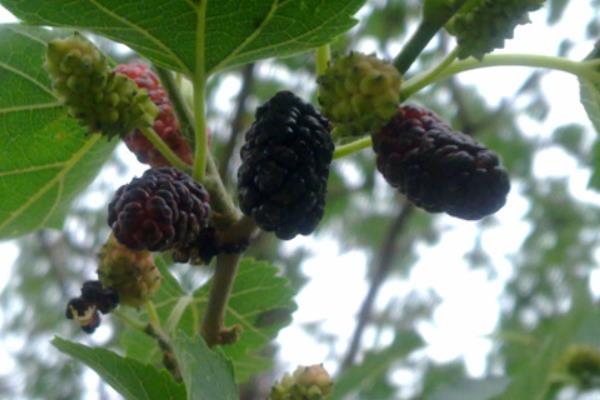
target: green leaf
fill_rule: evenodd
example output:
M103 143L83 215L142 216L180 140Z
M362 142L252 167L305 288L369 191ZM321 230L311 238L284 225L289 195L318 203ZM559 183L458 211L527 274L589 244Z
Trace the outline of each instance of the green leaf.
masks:
M208 2L205 19L198 17L199 0L174 0L167 3L161 0L147 0L141 8L139 0L57 0L50 3L46 0L2 0L0 3L16 16L32 24L59 26L89 30L127 45L144 56L160 65L192 76L196 68L196 48L204 52L205 72L211 73L225 68L275 56L284 56L309 50L326 43L352 27L356 22L352 17L367 0L279 0L261 1L249 0ZM197 37L204 37L204 46L198 46Z
M296 308L293 298L295 294L287 279L277 276L278 272L277 268L265 262L261 262L251 259L243 259L240 264L239 272L236 278L225 316L225 326L242 325L243 332L239 341L232 345L225 346L223 350L234 366L236 379L241 383L260 371L269 368L271 361L255 354L262 349L275 337L279 330L291 322L291 314ZM165 326L177 302L184 296L190 296L179 285L169 272L167 261L157 257L156 263L164 279L162 285L153 299L163 326ZM147 363L160 361L160 354L155 343L144 338L139 333L127 331L121 341L127 355ZM195 319L192 312L192 307L188 306L182 315L178 329L192 336L197 330L200 318ZM212 279L195 292L192 304L196 307L197 316L202 316L205 310Z
M51 90L51 84L43 67L45 49L47 41L66 32L52 31L44 29L13 24L0 25L0 80L2 87L0 94L0 182L0 196L2 203L0 210L0 239L15 237L46 227L60 228L73 198L93 180L102 165L110 155L117 142L109 143L98 135L86 136L84 130L72 119Z
M464 379L454 384L444 386L435 391L429 398L431 400L486 400L491 399L505 391L510 381L507 377L491 377L483 379Z
M331 400L340 400L353 393L370 389L378 381L381 376L386 374L393 363L401 360L414 350L423 344L421 338L415 333L411 331L398 333L393 344L388 348L379 352L367 355L361 364L351 367L340 376L335 385L333 394Z
M598 327L588 323L599 315L589 297L587 281L573 286L573 292L576 293L571 311L566 315L558 319L546 338L540 341L541 345L537 354L528 365L524 365L520 372L513 379L507 390L497 399L502 400L524 399L541 400L548 389L548 383L559 359L570 344L577 343L590 336L589 330Z
M239 395L234 379L232 363L224 355L220 349L212 350L207 346L201 336L189 337L180 331L172 342L187 389L187 400L239 400Z
M223 347L224 352L233 362L236 372L236 379L240 382L244 381L261 370L268 368L271 363L267 360L252 354L265 347L277 334L279 330L291 322L291 315L296 308L293 298L295 293L285 278L279 277L277 268L268 263L246 258L241 261L230 299L225 314L225 326L231 326L238 323L244 330L241 339L233 345ZM193 294L198 302L201 313L204 313L212 280Z
M62 352L82 362L95 371L113 388L128 400L153 400L157 399L166 400L186 400L186 391L184 386L175 382L165 370L158 370L153 367L143 364L135 360L122 357L110 351L100 348L93 348L55 337L51 343Z

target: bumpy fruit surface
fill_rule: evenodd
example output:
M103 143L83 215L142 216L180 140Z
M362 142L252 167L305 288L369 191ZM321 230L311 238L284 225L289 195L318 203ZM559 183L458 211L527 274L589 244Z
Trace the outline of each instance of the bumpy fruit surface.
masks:
M149 169L139 178L134 178L130 183L119 188L109 205L108 223L111 227L116 238L130 249L139 250L163 251L186 246L194 240L207 223L210 210L208 193L202 186L194 181L187 175L171 167L166 167L157 169Z
M54 90L68 107L71 115L76 118L92 133L100 133L109 137L124 136L137 128L152 126L155 117L158 113L158 108L150 99L145 90L139 90L134 81L125 76L111 71L106 58L93 44L79 34L65 38L52 40L48 44L46 62L46 67L52 79Z
M258 226L266 231L273 231L280 239L290 239L299 234L307 235L313 231L323 216L328 175L334 147L329 132L328 121L317 112L312 105L306 103L290 92L285 91L278 93L269 101L257 109L256 120L246 134L246 142L241 150L242 165L238 171L239 199L241 209L247 215L253 216Z
M102 286L114 290L118 295L122 304L132 306L140 306L150 299L160 286L161 280L161 275L154 263L151 253L147 251L134 251L122 245L112 238L103 246L99 256L100 260L97 272Z
M416 205L430 212L445 212L453 216L469 220L480 219L499 210L505 203L510 184L507 173L500 164L497 156L485 147L468 136L453 130L430 111L416 106L402 106L395 117L379 132L373 135L373 148L377 155L377 168L391 185L396 188Z
M137 63L119 65L113 70L117 73L124 75L133 80L138 88L146 90L152 102L158 107L159 111L153 125L154 130L173 151L184 161L189 164L193 164L193 157L191 147L182 135L169 98L166 92L161 85L157 75L145 64ZM168 166L170 165L161 154L144 136L141 131L136 130L125 137L124 141L140 162L148 164L154 168Z
M66 308L65 315L68 319L75 320L79 325L83 331L89 334L93 333L98 326L100 325L101 319L97 309L95 305L79 297L70 300Z
M470 0L455 17L450 20L446 27L449 32L456 37L459 45L459 58L466 58L470 56L480 58L495 49L504 47L504 41L513 37L514 30L517 25L529 22L528 13L537 10L543 6L545 0Z
M401 76L394 66L386 63L373 56L356 53L351 53L347 56L338 58L330 65L325 74L318 78L319 88L319 101L321 105L323 114L336 126L336 134L342 136L356 136L376 131L384 125L395 113L400 100Z
M81 298L90 303L95 305L102 314L107 314L114 310L119 305L119 295L114 289L103 287L101 282L97 280L92 281L85 281L81 289Z
M600 388L600 351L595 347L587 345L574 345L569 348L561 359L560 364L561 369L576 380L582 389Z
M330 375L327 372L320 364L307 367L298 367L292 375L286 374L283 378L281 382L273 387L270 395L269 400L321 400L331 393L333 385Z

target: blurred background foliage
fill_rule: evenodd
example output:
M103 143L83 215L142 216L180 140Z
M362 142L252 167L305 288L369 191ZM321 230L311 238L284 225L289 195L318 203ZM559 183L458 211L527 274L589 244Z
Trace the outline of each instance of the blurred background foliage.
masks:
M429 322L444 300L434 291L410 290L389 299L383 306L377 301L380 290L389 279L406 280L424 253L443 243L448 227L448 217L429 215L406 204L375 172L373 154L366 150L335 164L330 177L327 211L316 238L335 238L342 251L359 249L367 256L369 289L357 313L356 327L342 351L337 337L323 330L319 323L302 325L306 332L332 348L328 364L338 375L338 395L363 399L478 399L508 388L513 400L528 399L528 382L547 381L569 343L582 342L600 345L600 317L590 291L589 280L598 258L600 207L575 197L566 178L538 177L533 169L537 155L549 149L559 149L583 170L591 168L589 130L577 123L556 127L553 133L542 136L524 132L522 118L542 124L552 109L541 88L544 71L533 71L514 94L508 93L496 104L489 103L477 87L452 79L432 86L413 98L450 120L454 127L475 136L499 153L512 176L514 193L525 205L521 221L527 226L524 240L517 253L504 255L510 265L500 299L501 309L484 373L473 379L460 358L442 365L417 348L422 344L416 333L420 324ZM0 339L13 358L13 372L0 378L0 398L49 399L112 398L116 396L79 364L57 354L48 341L56 334L116 347L120 325L109 317L91 340L63 318L66 299L76 295L83 280L95 277L96 253L107 236L105 203L114 189L114 177L128 174L134 159L121 147L91 187L76 201L63 232L43 231L16 241L20 251L8 283L0 294L1 316ZM313 55L307 54L280 60L267 60L215 76L209 87L209 123L212 133L212 146L228 185L234 187L243 133L252 121L254 109L284 87L315 101ZM420 1L372 0L360 13L361 24L332 45L334 55L358 48L376 49L378 54L391 59L418 22ZM299 290L308 282L301 265L315 253L310 245L286 246L269 234L259 234L247 254L274 262ZM483 244L486 233L503 226L498 216L477 223L472 248L463 259L472 269L485 271L491 278L498 274L498 254L491 254ZM243 386L243 399L264 399L273 381L282 375L286 360L277 359L276 343L264 352L275 359L275 368L267 374L257 376ZM450 49L451 41L443 32L429 46L409 74L432 67ZM566 0L551 0L543 11L549 28L560 21L566 9L572 5ZM586 398L590 391L567 384L547 393L546 399ZM588 16L587 31L590 40L600 35L600 1L590 1L596 12ZM573 43L567 38L556 46L556 54L568 56ZM375 342L366 343L363 336L366 330L375 331ZM394 339L385 343L376 339L385 332L393 332ZM97 41L107 51L115 50L109 41ZM336 301L334 288L322 301ZM199 274L177 267L176 274ZM226 91L233 86L238 92Z

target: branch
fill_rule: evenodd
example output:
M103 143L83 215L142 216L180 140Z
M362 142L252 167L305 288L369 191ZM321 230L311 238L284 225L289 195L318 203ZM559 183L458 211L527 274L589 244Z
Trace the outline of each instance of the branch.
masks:
M369 290L361 306L358 316L358 321L353 334L349 348L341 364L341 371L345 370L353 364L359 349L362 337L367 324L370 320L375 300L382 285L389 273L391 269L393 261L397 252L397 245L398 239L404 231L414 210L412 205L405 203L397 216L390 225L383 244L376 259L375 272L372 278Z
M254 83L254 64L247 64L242 71L242 85L236 100L236 104L235 108L234 117L231 123L230 134L224 150L224 152L219 171L221 177L226 188L230 178L229 172L233 155L239 139L241 137L240 133L244 128L244 116L246 111L245 106L247 100L252 90Z

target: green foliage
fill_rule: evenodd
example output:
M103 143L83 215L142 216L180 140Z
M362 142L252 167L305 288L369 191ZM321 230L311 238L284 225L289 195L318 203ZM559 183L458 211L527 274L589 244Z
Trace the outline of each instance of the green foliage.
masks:
M41 28L18 25L0 25L0 79L3 83L0 99L0 148L0 196L3 200L0 210L0 238L16 237L45 227L60 228L75 195L88 185L112 152L116 142L109 143L97 136L86 136L84 130L71 118L52 92L49 79L42 68L46 41L65 33L60 31L50 32Z
M187 400L236 400L240 398L234 381L233 372L233 366L220 349L214 351L209 348L201 337L197 336L191 338L180 332L175 338L173 344L175 353L180 365L182 376L187 388Z
M277 276L278 270L268 263L245 258L240 264L240 271L236 278L225 316L225 326L230 327L239 324L244 330L240 340L223 348L224 353L232 360L236 373L236 379L240 382L246 381L258 371L266 369L271 365L268 360L257 355L257 351L263 349L276 335L279 330L291 322L291 314L296 308L293 298L295 293L286 279ZM164 280L154 299L163 325L167 324L179 300L188 297L192 297L181 318L178 328L190 335L197 331L199 322L197 316L202 315L207 302L212 281L207 282L192 294L186 293L168 271L166 261L158 259L157 263ZM145 362L158 361L159 352L153 340L138 332L130 331L124 336L122 343L128 355Z
M403 359L414 350L420 347L423 343L420 337L413 332L398 332L394 342L390 347L372 354L367 354L364 360L361 364L351 367L338 378L335 384L332 400L337 400L342 399L353 393L362 393L366 391L372 390L376 387L381 385L380 379L386 375L389 367L394 363Z
M383 310L378 303L364 326L373 332L396 332L396 340L387 349L366 352L363 362L345 370L338 376L334 398L399 399L399 387L388 378L398 366L410 365L416 384L401 387L424 399L552 399L556 363L571 343L599 346L600 316L595 305L587 296L589 275L597 260L599 208L576 198L567 180L540 179L531 171L534 158L547 144L563 148L581 165L589 164L600 172L600 140L588 155L585 127L573 124L557 127L548 142L522 130L516 119L523 114L543 122L553 110L540 87L541 74L533 74L513 97L505 97L498 106L491 106L476 86L466 88L459 80L443 80L414 95L414 100L434 109L456 128L473 135L500 154L515 183L518 200L528 202L520 223L527 226L526 238L515 254L488 254L490 236L499 225L492 218L476 226L477 239L466 259L470 265L495 273L498 259L510 264L494 346L484 379L470 379L461 362L436 366L412 351L424 345L414 331L417 323L431 320L438 293L393 292ZM121 0L28 1L0 0L5 6L28 23L97 32L94 42L112 56L118 53L111 39L130 46L136 52L118 55L124 61L143 56L155 64L200 80L215 74L207 86L208 123L213 131L212 154L233 182L236 150L257 106L281 89L302 89L304 97L317 99L308 83L316 80L310 55L291 56L330 42L335 55L368 43L389 59L421 16L421 3L392 0L369 2L360 25L342 37L356 22L352 17L366 0L336 0L208 1L205 16L198 0L174 0L169 2ZM96 269L95 253L108 235L104 212L72 207L71 200L88 185L117 144L86 134L58 103L42 65L46 41L73 33L18 24L0 26L0 144L0 238L18 237L42 227L60 228L66 216L77 227L60 232L45 232L20 240L22 250L9 285L1 295L3 332L32 344L14 354L20 381L27 382L24 389L6 388L8 394L28 398L76 399L86 395L80 369L64 359L48 358L42 345L58 325L62 335L76 337L75 328L60 319L65 302ZM271 341L291 320L296 292L307 281L299 266L312 253L302 246L293 251L263 233L254 239L248 253L263 261L243 259L225 313L225 327L239 326L244 330L238 342L210 350L198 333L210 298L211 268L174 267L164 256L156 259L165 281L153 299L160 324L177 357L185 384L178 384L162 367L163 350L144 328L149 320L146 310L121 308L118 313L132 326L115 325L106 347L120 343L126 358L104 349L87 347L58 338L53 341L56 347L93 368L125 398L206 399L264 398L274 378L262 374L275 364ZM389 275L404 280L425 251L443 238L446 221L420 211L409 215L401 229L394 228L403 201L380 184L371 152L365 151L332 167L326 215L315 239L334 237L342 249L360 250L369 261L367 276L378 277L383 244L389 241ZM578 64L583 103L596 128L600 131L600 91L590 64ZM235 76L251 83L248 96L239 99L240 121L233 124L230 107L221 107L223 90ZM444 35L420 54L414 70L424 71L435 66L450 52ZM331 344L331 355L339 356L338 338L320 329L320 321L302 327L324 345ZM548 22L557 23L570 5L564 0L549 0ZM426 1L428 18L434 8L446 17L461 0ZM224 72L245 63L276 57L249 70ZM328 301L345 277L339 278L320 301ZM595 172L590 186L600 189L600 174ZM111 193L115 188L108 184L93 192ZM490 373L491 366L504 368L502 377ZM599 30L593 21L587 30L595 36ZM118 319L114 316L103 316L104 326ZM4 388L5 378L0 376L0 393ZM108 168L124 169L113 161Z
M119 393L129 400L153 400L158 398L168 400L184 400L186 396L186 390L184 386L176 383L166 371L160 371L150 366L144 365L135 360L122 357L110 351L100 348L92 348L55 337L52 343L59 350L84 363L95 371ZM214 367L210 362L208 365Z
M318 47L351 28L357 22L351 18L366 0L331 0L324 2L320 0L256 1L252 0L209 2L203 19L200 2L189 0L170 1L165 8L165 3L159 0L145 1L142 8L137 0L122 0L102 1L80 0L76 1L62 0L49 3L44 0L21 1L3 0L2 4L18 17L30 23L90 30L129 46L157 64L192 76L198 59L204 59L204 69L209 73L256 60L276 56L290 55ZM204 45L197 46L198 36L202 36ZM177 21L175 35L173 21Z
M431 395L430 400L487 400L491 399L505 391L509 383L509 379L504 377L493 377L484 379L464 379L451 385L447 385L438 389Z

